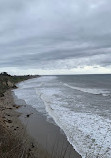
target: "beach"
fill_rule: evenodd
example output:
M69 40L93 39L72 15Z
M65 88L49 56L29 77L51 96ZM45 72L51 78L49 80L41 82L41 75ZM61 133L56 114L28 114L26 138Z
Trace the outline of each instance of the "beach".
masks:
M66 157L70 157L70 153L72 157L80 157L76 152L72 153L75 149L83 158L86 157L96 158L97 157L110 158L111 152L110 147L111 149L110 139L111 141L111 128L110 101L111 103L110 75L82 75L78 76L74 75L65 76L61 75L62 76L42 76L38 78L31 79L17 84L18 88L14 90L13 89L15 101L17 105L21 105L18 112L23 113L20 117L21 120L26 127L27 124L27 131L42 147L44 149L53 156L60 157L61 153L64 152ZM26 115L28 114L28 120ZM74 155L77 154L77 156Z
M0 157L6 158L25 157L36 157L34 156L38 154L37 153L35 149L34 150L33 140L27 133L25 126L23 126L23 125L19 119L19 118L21 114L17 112L17 109L21 107L17 105L15 105L12 94L11 90L7 90L9 91L5 92L4 97L1 97L0 100ZM36 149L36 146L35 147Z
M65 135L61 129L55 124L53 120L47 120L47 117L41 115L41 113L37 112L36 109L32 108L31 106L27 105L24 102L24 105L20 108L18 110L21 114L20 119L22 122L26 127L27 131L32 138L34 138L39 145L53 158L53 157L56 158L60 157L60 158L64 157L65 158L75 157L76 158L81 158L81 156L73 149L72 145L69 144ZM26 115L27 113L29 117L27 119ZM23 105L23 102L22 103Z
M0 0L0 158L111 158L111 19L111 0L58 0L9 0Z
M15 105L14 98L15 96L11 90L8 90L3 97L0 98L0 107L1 111L0 118L0 137L1 142L0 147L0 153L1 157L9 158L22 157L45 158L56 158L60 157L69 158L76 157L74 158L79 158L81 157L73 148L69 143L66 138L66 137L63 132L56 124L49 123L45 117L44 117L33 108L25 104L25 102L19 100L20 105L16 104Z
M23 157L44 158L76 158L87 157L95 158L97 157L110 158L111 152L110 147L111 149L110 139L111 141L111 131L110 102L111 102L110 77L106 79L106 76L102 75L96 75L90 76L84 75L86 76L44 76L37 78L30 79L19 83L16 86L19 88L8 90L0 100L0 106L1 110L0 125L2 127L0 133L1 137L0 150L2 156L7 158L7 154L11 154L13 150L17 150L19 154L15 152L19 158L22 154Z

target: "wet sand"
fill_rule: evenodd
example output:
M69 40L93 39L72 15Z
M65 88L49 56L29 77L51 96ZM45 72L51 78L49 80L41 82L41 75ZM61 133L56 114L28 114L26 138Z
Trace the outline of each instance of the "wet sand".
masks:
M26 128L26 129L28 133L38 144L40 148L42 148L45 152L46 153L50 155L49 157L54 158L81 158L81 156L73 149L72 145L68 142L66 137L62 130L57 126L51 118L47 120L47 117L42 115L41 113L37 112L38 111L29 105L26 105L24 101L15 99L17 104L22 105L21 108L18 109L18 112L21 113L20 117L19 117L22 122Z
M4 95L4 97L0 97L0 158L21 158L19 157L28 158L32 158L30 157L36 158L38 154L38 152L37 147L32 138L28 135L25 127L21 122L19 118L20 117L20 113L16 111L21 107L17 105L16 106L13 99L12 94L10 90L8 90Z

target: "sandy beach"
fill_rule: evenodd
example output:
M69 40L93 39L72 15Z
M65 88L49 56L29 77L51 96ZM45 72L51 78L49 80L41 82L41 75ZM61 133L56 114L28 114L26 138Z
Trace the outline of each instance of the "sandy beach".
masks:
M25 104L25 102L21 101L17 103L24 104L18 110L21 114L20 119L22 122L26 127L27 131L32 138L34 138L39 145L44 149L44 151L50 155L51 155L51 157L57 158L61 157L60 158L64 157L65 158L80 158L81 156L73 149L72 145L69 144L65 135L61 129L55 124L51 118L48 120L47 121L47 117L44 116L40 113L35 110L37 109L35 109L30 106ZM27 119L26 115L27 113L29 117Z
M0 157L7 158L21 158L19 157L28 158L36 158L41 157L39 158L49 157L49 155L43 150L39 147L37 142L28 134L27 133L26 126L23 125L20 120L21 113L17 112L17 111L20 107L19 105L15 105L12 94L11 90L10 90L5 93L4 97L0 98ZM26 116L27 118L27 115Z
M4 158L10 158L21 157L44 158L57 158L61 157L68 158L79 158L81 157L73 148L69 143L66 138L66 137L63 132L56 124L52 123L53 120L48 121L46 117L37 112L35 109L28 105L26 105L24 101L20 101L15 104L14 94L10 90L6 92L4 97L0 98L0 141L0 156ZM13 144L11 145L9 147L9 144Z
M37 0L0 0L0 158L111 158L111 19L111 0Z
M29 136L27 134L25 127L24 127L19 119L20 113L19 113L15 110L19 108L20 107L14 104L16 103L14 103L11 91L10 90L5 93L4 97L0 98L0 156L4 158L4 157L7 158L13 157L13 158L22 156L22 155L26 157L30 157L30 155L33 155L34 158L33 150L34 152L33 146L33 142L30 136L30 139Z

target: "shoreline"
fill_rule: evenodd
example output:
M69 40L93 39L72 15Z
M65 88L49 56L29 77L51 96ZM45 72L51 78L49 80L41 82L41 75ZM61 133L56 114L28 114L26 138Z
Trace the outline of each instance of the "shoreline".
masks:
M20 119L22 123L26 126L27 126L27 131L30 136L41 146L44 151L50 155L51 155L51 158L63 158L61 157L68 158L81 158L81 156L76 152L72 146L68 141L67 138L62 129L57 125L56 124L52 118L49 118L47 121L47 116L42 115L42 113L38 112L36 109L31 106L26 104L25 101L17 99L17 98L14 93L15 102L19 105L21 104L22 106L17 111L21 113ZM27 119L26 114L28 114L28 118ZM28 119L28 124L27 122ZM48 158L50 158L49 156Z
M21 158L19 157L28 158L44 158L44 157L48 158L49 156L38 144L27 132L26 127L21 121L20 119L21 113L17 110L22 107L20 106L15 104L11 90L7 90L4 94L4 97L0 97L0 157L7 158Z
M47 121L46 117L43 116L32 107L25 104L25 101L22 101L21 104L17 104L21 102L19 102L15 104L13 92L9 90L5 92L4 97L0 97L0 110L1 108L0 115L0 142L1 140L0 149L0 153L1 157L8 158L12 158L19 157L19 155L23 155L24 158L32 158L30 157L37 158L56 158L60 157L69 158L73 157L76 158L81 158L81 156L73 149L72 145L69 144L65 135L58 126L48 121ZM10 146L10 148L9 148L3 144L10 144L10 142L14 145ZM6 141L3 141L5 140L1 138L3 137L7 137ZM14 154L12 153L16 153L16 155Z

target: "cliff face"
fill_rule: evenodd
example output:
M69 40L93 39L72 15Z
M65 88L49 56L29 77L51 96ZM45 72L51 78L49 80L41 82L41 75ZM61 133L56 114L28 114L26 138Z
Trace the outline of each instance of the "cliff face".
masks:
M9 81L7 83L8 87L11 87L9 88L14 87L14 83L13 83Z
M35 77L39 77L37 76L33 76L29 75L23 76L12 76L8 74L5 72L3 73L1 73L0 76L0 97L4 96L4 92L8 89L12 88L16 88L16 83L21 82L21 81L29 79Z
M15 84L10 81L4 81L2 82L1 82L3 86L8 86L10 88L14 86L14 85Z

